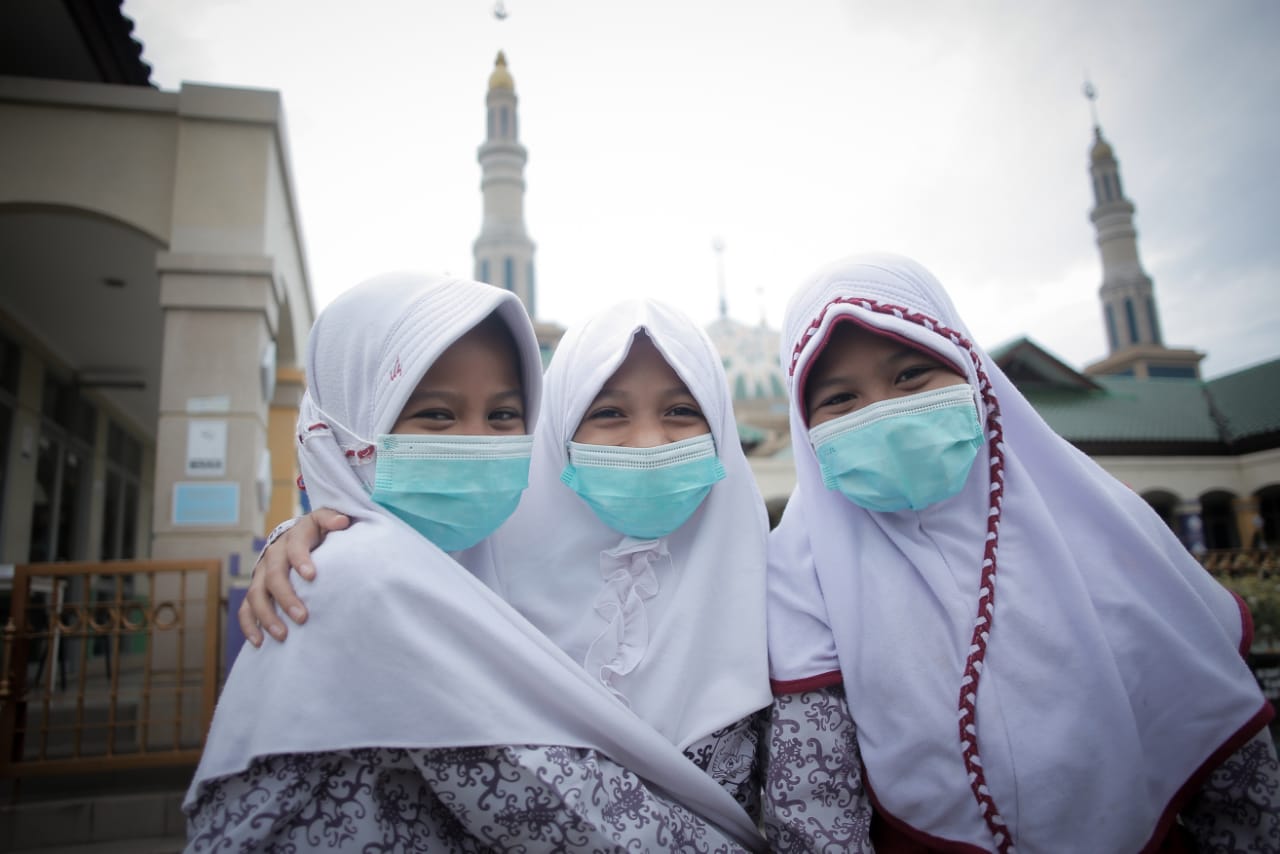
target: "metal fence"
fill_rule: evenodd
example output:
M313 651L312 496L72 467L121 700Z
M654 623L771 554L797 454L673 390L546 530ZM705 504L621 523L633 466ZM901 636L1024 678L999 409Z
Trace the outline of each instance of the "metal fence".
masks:
M1206 551L1200 556L1201 563L1213 574L1228 577L1255 573L1267 576L1280 574L1280 550L1268 549L1222 549Z
M0 674L0 777L67 774L196 763L213 711L218 687L221 589L221 569L219 560L145 561L23 564L13 568L7 613L3 618L3 643Z

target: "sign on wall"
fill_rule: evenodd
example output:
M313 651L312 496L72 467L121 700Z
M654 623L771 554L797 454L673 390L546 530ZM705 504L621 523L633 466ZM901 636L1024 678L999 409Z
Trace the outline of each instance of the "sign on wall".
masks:
M235 482L179 482L174 484L172 512L172 524L176 526L236 526L239 521L239 484Z
M192 419L188 426L188 434L185 473L187 477L226 477L228 421L219 419Z

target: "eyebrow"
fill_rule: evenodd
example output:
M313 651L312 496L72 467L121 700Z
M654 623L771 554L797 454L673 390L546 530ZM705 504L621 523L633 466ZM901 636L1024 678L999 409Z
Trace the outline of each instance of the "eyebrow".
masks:
M466 393L432 389L416 390L408 399L406 405L431 399L439 399L451 403L456 403L464 397ZM488 400L503 399L512 397L523 398L521 389L516 386L491 395Z
M604 386L597 394L593 400L597 401L606 398L620 398L625 399L629 397L629 393L620 389L616 389L609 386ZM684 384L673 386L659 391L659 396L663 398L667 398L685 395L693 397L692 393Z

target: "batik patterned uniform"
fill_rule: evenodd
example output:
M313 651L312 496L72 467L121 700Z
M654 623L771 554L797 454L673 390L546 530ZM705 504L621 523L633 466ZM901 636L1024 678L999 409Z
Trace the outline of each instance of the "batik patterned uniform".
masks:
M681 851L696 854L744 851L680 805L655 793L632 773L592 751L561 747L479 747L435 750L365 749L318 754L295 754L260 758L246 772L219 780L202 791L191 825L191 851L287 850L489 852L555 852Z
M841 854L845 852L924 852L935 849L875 817L873 802L864 784L855 726L840 684L827 687L784 693L776 698L766 750L764 824L771 849L779 854ZM1161 842L1160 852L1196 851L1220 854L1257 854L1280 851L1280 766L1270 731L1264 729L1219 765L1177 816L1180 826Z

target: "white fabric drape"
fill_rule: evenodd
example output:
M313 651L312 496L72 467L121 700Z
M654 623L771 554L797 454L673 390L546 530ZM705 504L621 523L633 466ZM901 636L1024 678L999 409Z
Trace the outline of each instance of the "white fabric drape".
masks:
M805 283L789 304L782 341L783 365L790 368L791 428L798 482L781 524L771 537L769 634L773 678L783 682L802 680L838 667L843 677L870 785L882 809L917 832L983 849L999 847L997 824L985 819L970 771L984 772L986 791L1020 850L1034 852L1139 851L1168 825L1180 790L1212 756L1216 761L1263 725L1271 713L1239 652L1250 629L1236 599L1207 574L1143 500L1051 430L984 352L964 345L968 333L936 279L913 261L891 256L863 256L831 265ZM920 511L869 513L823 485L804 419L799 383L838 320L870 326L937 354L962 369L980 399L995 405L982 410L989 439L1003 431L1002 443L983 447L961 494ZM976 676L976 766L966 767L962 748L963 700ZM925 315L961 335L960 344L910 317ZM885 314L855 298L903 309ZM994 578L983 576L986 555L994 557ZM979 370L991 383L985 396Z
M368 498L366 472L374 468L364 442L389 429L423 373L448 346L490 313L497 312L512 330L523 365L527 416L531 424L539 407L540 361L532 326L515 296L495 288L462 280L395 274L374 279L343 294L322 313L311 334L307 367L309 387L299 413L300 465L313 503L346 513L358 522L348 530L330 534L313 556L319 573L306 592L313 619L292 629L290 642L243 649L223 690L200 764L185 803L191 805L203 781L244 771L255 758L272 754L325 752L366 747L437 748L482 745L561 745L597 749L752 848L759 836L735 801L650 726L639 720L541 633L460 564ZM487 543L468 551L469 560L484 556Z
M498 591L636 713L681 748L769 704L765 626L765 540L768 529L764 506L740 445L721 360L706 335L686 317L657 302L642 300L618 304L565 334L547 371L544 409L536 433L528 490L515 515L496 535ZM637 331L647 334L702 407L726 472L691 518L671 535L655 540L636 540L613 531L559 478L567 461L567 444L598 391L623 361Z

